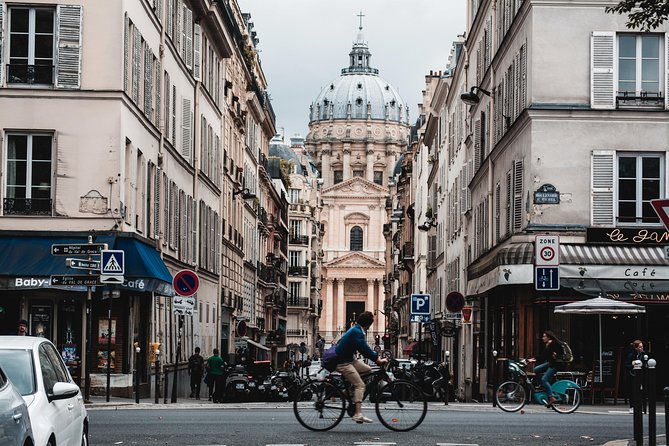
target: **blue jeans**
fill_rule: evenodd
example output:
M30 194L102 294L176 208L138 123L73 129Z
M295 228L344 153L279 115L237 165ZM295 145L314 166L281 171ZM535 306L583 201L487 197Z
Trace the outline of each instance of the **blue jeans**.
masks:
M534 372L537 374L541 374L541 381L548 396L549 397L553 395L551 386L550 385L550 381L557 372L557 367L551 367L549 362L546 362L534 367Z

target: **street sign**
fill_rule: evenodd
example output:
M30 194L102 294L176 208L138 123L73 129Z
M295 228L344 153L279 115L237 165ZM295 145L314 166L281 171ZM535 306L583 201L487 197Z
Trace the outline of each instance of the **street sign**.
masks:
M104 284L123 284L125 280L124 276L114 275L100 275L100 282Z
M461 311L465 304L465 299L461 292L454 291L447 294L446 299L446 306L448 310L453 313L456 313Z
M66 258L66 266L70 268L76 269L95 270L100 270L100 261L96 260L88 260L72 258Z
M177 296L173 298L173 313L179 315L187 315L192 316L194 311L195 305L195 297L188 297Z
M181 270L174 276L173 283L173 287L176 293L181 296L190 296L196 293L199 287L199 279L196 273L190 270Z
M462 313L460 312L456 312L452 313L444 313L444 319L449 320L463 319L462 318Z
M535 266L559 266L559 236L549 235L539 235L535 237Z
M430 315L411 314L410 317L410 322L424 322L422 323L428 322L431 320Z
M650 203L656 213L664 225L665 229L669 230L669 199L655 199L650 201Z
M411 294L411 315L430 315L430 294Z
M124 250L101 250L101 267L100 271L101 275L114 276L124 276Z
M101 250L107 249L108 245L104 243L93 243L91 244L52 244L51 249L53 255L99 255Z
M99 276L93 275L50 275L51 286L93 286L100 285Z
M559 267L535 267L535 290L560 290L560 282Z

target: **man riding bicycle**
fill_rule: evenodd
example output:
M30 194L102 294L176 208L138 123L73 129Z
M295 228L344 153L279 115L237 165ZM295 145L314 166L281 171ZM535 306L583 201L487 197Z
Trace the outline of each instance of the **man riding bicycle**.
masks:
M358 423L373 423L371 419L362 415L361 408L365 389L365 385L361 377L370 373L372 368L360 360L355 358L355 353L358 352L367 358L374 361L377 365L381 366L388 361L384 358L379 358L379 355L371 349L366 340L365 334L373 322L374 318L372 312L366 311L357 316L357 323L348 330L341 338L337 344L336 350L337 356L337 364L336 371L340 373L353 387L353 401L355 405L355 411L352 419Z

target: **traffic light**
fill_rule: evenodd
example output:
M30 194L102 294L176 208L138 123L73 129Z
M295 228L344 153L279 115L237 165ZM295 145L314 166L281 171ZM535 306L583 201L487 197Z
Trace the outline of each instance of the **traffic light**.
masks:
M390 349L390 335L387 333L385 333L383 337L384 347L386 350Z
M375 335L375 345L380 345L380 337L379 335Z

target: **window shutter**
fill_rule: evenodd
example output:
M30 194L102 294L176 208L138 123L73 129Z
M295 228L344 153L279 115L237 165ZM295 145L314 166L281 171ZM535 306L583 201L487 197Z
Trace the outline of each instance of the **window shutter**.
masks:
M78 5L58 5L58 23L57 27L58 37L56 72L56 87L61 88L79 89L81 82L81 48L82 6Z
M184 98L182 102L182 153L183 157L190 161L192 156L191 143L192 117L191 116L192 113L191 108L191 99Z
M591 107L598 109L615 109L615 85L614 65L615 43L615 32L593 32L591 38Z
M155 72L155 92L156 90L155 99L155 122L156 127L160 129L161 117L161 103L162 85L161 76L162 72L161 63L160 59L154 58Z
M4 66L3 57L4 49L3 40L4 34L3 36L4 18L4 3L0 1L0 88L3 84L3 74L5 70Z
M124 91L129 95L129 71L130 69L128 64L129 62L129 58L130 20L126 11L125 16L124 39Z
M669 110L669 33L665 33L665 109ZM2 47L1 42L2 38L0 34L0 51ZM1 5L0 7L0 15L1 17ZM0 75L0 85L1 83L1 73ZM0 26L2 21L0 17ZM0 58L1 60L1 53ZM0 31L1 34L1 28Z
M153 97L152 92L152 83L151 79L153 74L152 61L152 54L149 47L147 41L142 44L144 52L144 63L143 67L144 75L144 96L143 94L144 102L144 114L150 121L152 117L151 114L152 101Z
M501 224L500 226L501 220L500 222L501 214L501 186L498 182L495 189L495 217L494 226L495 224L494 242L497 243L500 239L501 233L500 235Z
M136 105L140 104L139 103L140 86L139 81L141 66L141 35L137 27L133 27L133 39L132 62L133 66L132 83L132 98Z
M191 10L185 7L184 12L184 43L185 63L188 68L192 70L193 64L193 15Z
M165 21L166 25L165 27L166 33L170 38L173 38L173 23L174 19L173 14L174 16L173 5L173 0L167 0L166 7L166 17Z
M474 136L473 134L474 142L474 171L478 171L481 165L481 120L476 120L474 127Z
M591 168L592 172L592 180L591 221L593 226L614 226L614 204L613 200L614 194L614 167L615 151L593 151Z
M176 86L174 83L172 86L172 108L171 112L172 128L171 141L173 146L176 147L176 112L177 106L176 95Z
M156 167L154 177L154 234L155 238L159 238L160 230L160 206L161 190L161 186L160 179L161 181L162 170L160 167Z
M521 230L522 226L522 209L523 187L523 160L514 160L513 163L513 231L516 232Z
M193 75L196 81L200 81L201 79L201 26L198 24L194 24L193 50Z
M512 180L512 172L513 171L509 170L506 175L506 222L505 235L509 235L511 233L512 221L512 195L513 191Z
M156 15L160 23L161 22L162 23L163 2L163 0L154 0L154 7Z
M527 74L526 51L526 44L523 44L520 49L520 62L521 78L520 95L521 107L521 111L527 107L528 100L527 99Z

